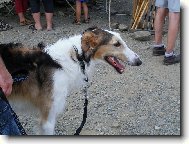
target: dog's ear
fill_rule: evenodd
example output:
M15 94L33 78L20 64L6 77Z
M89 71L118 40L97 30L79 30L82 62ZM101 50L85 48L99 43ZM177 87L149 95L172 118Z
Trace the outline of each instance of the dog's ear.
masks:
M92 26L94 27L91 27L87 29L83 32L83 34L88 31L94 31L94 30L99 28L96 26Z
M39 44L38 42L37 48L40 48L38 49L43 50L46 46L44 42L40 42Z
M91 31L86 31L85 33L84 31L81 42L81 46L83 51L83 55L86 61L89 62L91 57L95 51L96 48L99 43L98 36L94 33Z

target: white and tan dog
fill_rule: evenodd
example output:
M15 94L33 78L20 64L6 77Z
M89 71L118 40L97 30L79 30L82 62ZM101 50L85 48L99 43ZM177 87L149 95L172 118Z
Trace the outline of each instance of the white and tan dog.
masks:
M141 65L141 61L136 53L129 49L118 33L110 31L106 31L98 28L90 28L81 35L77 35L66 39L61 39L55 43L49 46L46 46L43 50L39 49L34 49L23 47L19 48L14 44L0 44L0 53L10 73L14 74L19 71L25 72L28 77L25 81L13 84L13 91L10 97L9 95L9 100L18 100L22 102L30 102L33 106L39 110L41 117L41 134L48 135L54 134L54 129L57 115L61 113L64 109L66 104L66 98L69 93L72 89L76 87L80 87L84 84L84 80L85 76L81 68L80 62L82 61L85 65L85 72L87 73L93 69L95 63L99 61L103 61L107 62L116 69L119 73L123 73L124 69L124 65L119 62L126 62L130 65L137 66Z

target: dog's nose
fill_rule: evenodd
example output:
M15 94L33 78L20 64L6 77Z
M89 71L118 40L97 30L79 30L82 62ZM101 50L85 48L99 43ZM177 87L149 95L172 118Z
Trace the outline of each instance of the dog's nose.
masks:
M142 60L141 62L140 58L136 58L133 62L129 63L129 65L134 66L140 66L142 64Z
M136 66L140 66L142 63L142 62L138 57L136 60Z

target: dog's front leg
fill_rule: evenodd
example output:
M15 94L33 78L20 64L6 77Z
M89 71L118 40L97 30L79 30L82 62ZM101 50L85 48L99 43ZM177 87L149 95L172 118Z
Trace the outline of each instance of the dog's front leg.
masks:
M54 130L56 121L56 113L54 113L52 109L51 109L48 116L47 120L42 120L41 123L41 135L53 135L54 134Z

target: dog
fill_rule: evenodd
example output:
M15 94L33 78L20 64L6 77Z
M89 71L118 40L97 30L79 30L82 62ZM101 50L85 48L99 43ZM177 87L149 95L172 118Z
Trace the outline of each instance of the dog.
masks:
M83 34L76 35L68 38L58 40L57 42L51 45L44 46L40 46L40 48L30 48L17 44L9 43L11 44L0 44L0 53L5 64L9 72L13 75L19 72L28 76L24 81L13 84L13 90L11 95L7 97L13 104L17 104L17 106L26 102L31 103L33 107L37 109L40 113L41 118L40 121L40 134L45 135L53 135L57 116L59 114L64 110L66 103L66 98L70 91L77 87L80 87L85 84L86 75L91 72L95 64L101 62L106 62L114 68L119 74L124 73L125 63L132 66L138 66L142 64L142 62L138 55L130 49L128 47L119 34L115 32L101 29L96 27L94 28L90 28L84 31ZM19 105L14 101L20 101ZM26 104L25 110L28 106Z

